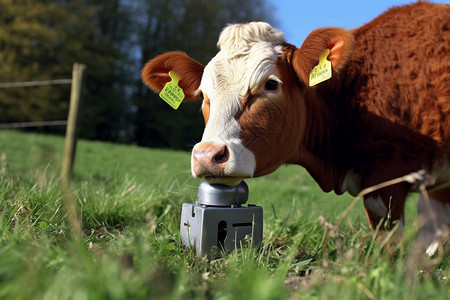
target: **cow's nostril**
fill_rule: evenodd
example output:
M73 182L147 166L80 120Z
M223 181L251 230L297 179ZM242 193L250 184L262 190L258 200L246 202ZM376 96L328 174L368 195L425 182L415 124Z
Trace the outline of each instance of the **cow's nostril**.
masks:
M214 155L213 159L214 163L220 164L228 161L229 157L229 152L227 147L226 146L222 146L224 147L218 152Z

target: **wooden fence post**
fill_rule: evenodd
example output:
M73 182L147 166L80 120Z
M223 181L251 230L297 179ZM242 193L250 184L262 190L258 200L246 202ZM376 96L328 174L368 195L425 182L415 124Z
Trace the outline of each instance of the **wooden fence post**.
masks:
M77 140L79 119L82 102L82 96L85 78L86 68L85 64L74 63L73 68L70 100L70 104L67 123L66 132L65 143L61 173L61 179L67 183L71 180L73 166L75 158Z
M74 63L73 67L71 93L68 117L66 131L65 144L61 172L62 187L64 192L64 200L65 206L68 216L69 223L76 238L80 238L82 235L82 223L79 210L76 204L76 199L72 189L71 183L73 166L75 158L77 140L78 130L78 125L80 117L80 113L82 102L82 95L85 78L86 66L82 64Z

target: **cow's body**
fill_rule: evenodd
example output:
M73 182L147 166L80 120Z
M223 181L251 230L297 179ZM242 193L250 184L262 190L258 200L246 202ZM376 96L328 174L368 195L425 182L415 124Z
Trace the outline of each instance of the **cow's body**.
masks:
M202 109L206 124L203 140L194 147L192 157L192 171L194 176L203 177L212 182L236 184L243 178L268 174L283 164L298 164L306 168L324 191L347 192L356 195L364 188L420 170L425 170L428 177L427 188L431 204L423 194L419 201L419 239L426 244L432 243L437 233L448 232L450 214L450 6L421 3L392 9L364 26L351 31L335 28L324 28L312 32L299 49L285 42L282 33L263 23L229 26L223 31L219 40L220 52L205 67L179 52L166 53L149 62L143 70L144 81L158 92L169 79L167 73L173 70L181 75L180 86L184 89L188 99L197 99L202 91L204 97ZM403 220L404 201L408 193L418 187L406 181L374 192L365 197L365 207L371 227L375 227L381 219ZM330 50L328 58L334 68L332 78L313 87L309 87L309 74L326 48Z

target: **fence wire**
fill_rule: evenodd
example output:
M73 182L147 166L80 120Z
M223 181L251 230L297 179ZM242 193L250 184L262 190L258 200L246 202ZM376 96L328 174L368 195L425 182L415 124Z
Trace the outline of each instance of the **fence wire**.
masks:
M0 129L11 129L20 128L37 127L58 126L63 126L67 125L67 120L58 120L54 121L48 121L28 122L24 122L10 123L0 124Z
M3 88L25 87L41 86L50 85L70 84L72 83L72 79L56 79L56 80L36 81L21 82L9 83L0 83L0 89Z
M54 85L71 84L73 79L54 79L56 80L34 81L21 82L9 83L0 83L0 89L5 88L28 87L39 86ZM28 122L24 122L10 123L0 124L0 129L11 129L20 128L52 126L63 126L67 125L67 120L57 120L55 121L48 121Z

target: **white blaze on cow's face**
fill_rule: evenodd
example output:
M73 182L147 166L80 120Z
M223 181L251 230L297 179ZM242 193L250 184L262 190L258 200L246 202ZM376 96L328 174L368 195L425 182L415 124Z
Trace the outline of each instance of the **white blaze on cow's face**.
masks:
M243 144L241 125L238 120L238 115L242 112L244 103L250 94L260 92L268 86L270 90L264 90L264 97L277 97L281 90L277 85L283 84L277 73L276 63L281 53L282 48L281 44L284 43L283 33L274 29L265 23L250 23L243 25L232 25L224 29L219 39L218 44L221 50L205 67L200 86L204 97L202 109L205 119L206 125L201 142L194 146L192 154L192 173L194 177L204 177L211 183L221 183L231 185L237 184L244 178L253 176L256 168L256 161L255 154Z

